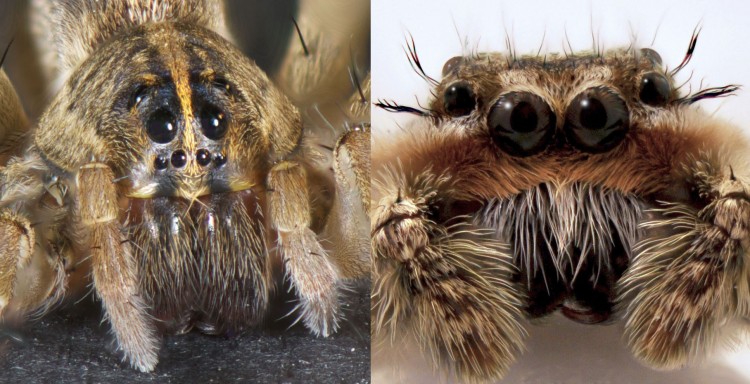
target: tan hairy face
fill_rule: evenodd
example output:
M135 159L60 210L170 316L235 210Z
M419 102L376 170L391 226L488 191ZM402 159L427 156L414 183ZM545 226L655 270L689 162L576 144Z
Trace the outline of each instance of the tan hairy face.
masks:
M639 97L642 82L645 75L652 73L664 74L658 54L650 50L612 50L602 54L586 53L567 56L560 54L554 54L547 56L530 56L517 58L504 53L484 53L473 56L459 56L448 60L443 67L443 76L434 93L438 96L430 103L430 108L439 117L445 119L456 116L447 109L446 101L447 93L452 86L464 83L473 93L476 104L469 117L477 119L479 124L483 118L487 118L490 108L504 94L512 92L528 92L538 96L551 107L557 118L557 127L562 128L566 110L576 96L587 89L599 87L605 88L624 99L629 109L637 114L649 111ZM466 131L482 129L477 126L466 126ZM670 96L674 97L677 93L673 91ZM667 79L671 86L671 79Z
M177 23L153 23L134 28L102 45L93 55L79 66L43 116L35 138L36 144L48 159L65 170L72 170L91 159L109 164L117 174L130 180L128 196L141 198L164 196L194 197L216 192L242 190L261 183L270 161L289 152L297 146L302 131L298 112L272 84L259 68L229 43L214 33L199 27Z

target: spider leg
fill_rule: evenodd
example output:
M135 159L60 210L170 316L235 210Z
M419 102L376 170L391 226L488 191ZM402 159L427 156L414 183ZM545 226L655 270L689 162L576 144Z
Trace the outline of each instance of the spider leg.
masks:
M25 268L30 264L34 248L35 238L35 234L28 220L8 210L0 212L0 315L4 315L4 311L14 296L14 292L17 281L17 276L19 269Z
M621 300L626 306L625 337L634 354L645 363L656 368L670 369L679 367L711 350L720 327L739 316L747 316L750 305L750 268L750 187L746 180L735 175L730 167L710 167L711 162L697 162L694 170L695 188L710 201L700 210L688 205L666 203L651 212L656 217L643 225L652 235L639 243L637 256L621 281Z
M61 299L67 290L68 275L75 267L72 255L65 239L60 232L58 218L63 217L67 208L64 203L65 188L55 181L46 184L42 182L46 169L38 157L30 156L26 158L16 158L0 169L0 318L7 324L21 321L30 316L38 316L43 314Z
M269 204L271 215L272 226L278 233L279 248L286 267L287 275L296 291L300 301L301 317L308 329L318 335L328 336L337 329L339 317L339 285L340 273L310 227L311 219L306 171L301 164L291 161L281 161L270 170L267 181L270 192Z
M335 187L335 197L322 235L332 246L331 255L341 270L343 277L354 278L369 276L370 264L370 237L367 229L369 220L370 198L370 171L371 167L370 150L370 127L368 123L361 123L347 130L339 137L333 150L333 168ZM369 117L369 111L361 108L362 104L369 104L367 100L361 101L357 92L351 102L354 119L361 120ZM369 78L365 83L363 94L369 94Z
M117 190L113 181L115 177L111 169L103 163L91 163L81 167L76 178L79 199L76 206L78 219L88 236L92 261L92 275L97 294L103 303L107 318L111 325L119 347L132 366L144 372L152 371L157 363L158 359L159 340L154 326L148 312L148 307L141 295L136 274L136 265L131 253L130 244L125 239L118 218Z
M29 127L29 124L23 108L13 86L3 70L0 67L0 164L5 164L11 155L18 154L23 146L23 141Z
M496 241L488 231L483 231L462 218L451 224L439 221L434 215L446 196L442 186L447 179L426 174L410 177L394 172L390 181L385 182L383 197L373 213L372 228L373 279L372 308L374 334L383 333L394 339L404 332L412 333L421 344L421 348L431 354L433 365L437 367L451 366L462 379L476 381L501 378L522 348L526 333L521 324L523 301L522 291L510 279L514 270L508 247Z

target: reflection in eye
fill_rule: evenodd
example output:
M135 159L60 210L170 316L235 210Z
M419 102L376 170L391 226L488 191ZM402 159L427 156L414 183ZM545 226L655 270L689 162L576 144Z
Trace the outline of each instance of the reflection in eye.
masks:
M529 156L540 152L546 148L552 139L556 124L556 117L547 103L540 97L534 94L526 92L511 92L501 96L492 108L488 117L488 128L495 144L507 153L516 156Z
M459 82L451 85L447 88L444 94L444 103L445 109L451 116L456 117L467 115L473 111L476 105L476 96L468 83L464 82Z
M596 87L585 90L575 97L567 109L565 127L566 137L571 144L582 151L593 153L599 153L611 150L621 142L629 130L629 111L624 100L611 89L604 87Z
M641 80L641 86L639 96L644 103L653 106L661 106L666 104L669 100L671 89L669 82L665 76L656 72L644 74Z
M155 111L147 118L146 127L147 133L150 139L157 143L164 144L171 142L176 136L177 130L176 117L168 110L163 108Z
M226 114L214 105L205 106L200 114L201 129L204 135L211 140L217 140L222 138L226 134L228 125L227 122Z

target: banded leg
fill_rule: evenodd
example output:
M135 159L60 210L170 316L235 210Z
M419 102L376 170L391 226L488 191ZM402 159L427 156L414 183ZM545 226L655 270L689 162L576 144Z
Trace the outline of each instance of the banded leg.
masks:
M103 303L107 318L112 326L118 346L132 366L144 372L152 371L157 363L159 345L155 327L149 315L147 306L140 294L136 272L136 265L131 253L129 244L123 236L118 219L117 191L113 182L115 176L109 167L101 163L91 163L80 168L76 180L79 196L77 203L79 220L88 234L92 259L92 274L97 294Z
M61 300L67 289L68 278L65 264L70 265L70 269L76 268L71 264L72 258L68 249L50 237L40 233L33 228L27 219L11 211L0 211L0 321L7 324L19 323L30 316L36 317L42 315Z
M300 316L309 330L318 335L327 336L336 331L338 324L339 296L338 288L339 273L318 241L316 235L310 228L311 221L309 196L305 169L297 162L283 161L273 167L269 173L268 182L270 197L269 202L272 226L278 233L278 242L286 268L286 272L299 297Z
M711 181L709 188L715 192L715 198L701 212L683 205L670 205L654 211L658 218L643 225L654 235L639 244L637 257L621 281L621 301L627 304L625 335L628 343L636 357L652 367L667 369L680 367L711 349L720 326L746 311L750 300L748 292L749 273L747 265L750 260L750 203L747 184L735 178L731 171L729 176Z
M68 242L63 233L60 218L64 216L67 209L64 202L66 188L55 179L51 178L44 182L47 170L36 156L28 156L24 158L16 158L0 169L0 231L0 295L0 317L6 324L21 321L30 316L40 316L55 304L67 293L69 276L78 265L74 259Z
M385 187L386 193L373 215L372 247L374 284L372 297L374 334L384 333L395 339L401 331L413 332L421 342L422 349L432 354L432 360L435 367L452 366L459 378L470 381L483 381L501 378L522 348L526 333L520 322L523 305L523 293L510 281L514 269L508 248L494 240L484 231L464 222L449 225L435 221L436 210L443 204L440 185L444 181L432 176L421 176L408 182L394 180Z
M20 153L26 133L28 132L29 124L23 108L13 86L3 70L0 67L0 164L4 165L11 155L16 155Z
M5 317L5 310L14 295L15 288L17 284L17 275L20 270L28 266L31 261L32 254L35 242L35 234L28 220L27 220L8 210L0 212L0 317Z
M363 125L344 133L335 146L333 156L333 165L335 185L335 198L322 236L332 245L331 255L340 269L343 277L348 278L369 277L370 263L370 238L368 228L368 220L370 197L370 131L368 126Z

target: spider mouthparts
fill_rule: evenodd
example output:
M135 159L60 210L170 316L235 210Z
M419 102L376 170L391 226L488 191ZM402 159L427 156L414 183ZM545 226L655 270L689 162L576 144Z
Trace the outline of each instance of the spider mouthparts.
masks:
M568 318L577 322L585 324L594 324L603 322L609 319L611 312L610 310L599 309L595 309L580 302L574 299L568 298L564 302L561 308L562 314Z

